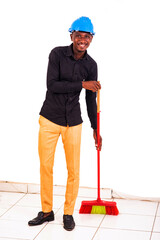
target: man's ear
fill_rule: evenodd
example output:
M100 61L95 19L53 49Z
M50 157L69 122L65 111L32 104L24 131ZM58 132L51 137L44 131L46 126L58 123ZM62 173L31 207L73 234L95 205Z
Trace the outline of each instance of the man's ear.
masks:
M70 34L71 41L73 41L73 33Z

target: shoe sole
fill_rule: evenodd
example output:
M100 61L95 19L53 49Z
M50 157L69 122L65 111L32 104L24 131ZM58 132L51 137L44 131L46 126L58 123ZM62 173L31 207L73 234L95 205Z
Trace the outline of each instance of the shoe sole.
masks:
M64 225L63 228L68 231L72 231L75 227L75 226L72 228L66 228Z
M53 217L52 219L48 219L41 222L42 223L34 224L30 224L28 223L29 226L35 226L40 225L46 222L54 221Z

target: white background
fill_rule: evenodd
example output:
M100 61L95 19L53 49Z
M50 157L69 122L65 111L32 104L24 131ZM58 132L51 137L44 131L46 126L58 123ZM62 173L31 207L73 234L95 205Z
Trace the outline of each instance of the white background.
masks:
M46 86L46 76L48 60L48 56L52 48L71 44L68 29L73 21L81 16L89 16L93 22L96 34L87 52L97 61L99 69L99 79L102 85L101 96L101 134L103 138L103 148L101 152L101 187L110 188L128 194L146 197L160 197L160 176L159 172L160 152L160 41L160 0L110 0L102 1L82 0L78 2L71 0L64 1L44 0L0 0L0 27L1 31L0 44L0 135L1 142L0 149L0 180L33 183L39 183L38 132L39 127L38 122L40 108L45 98ZM81 155L81 186L97 187L96 170L96 152L89 121L86 113L85 94L84 89L81 94L81 100L82 116L84 121L83 125ZM65 185L67 174L61 137L57 145L54 170L54 184Z

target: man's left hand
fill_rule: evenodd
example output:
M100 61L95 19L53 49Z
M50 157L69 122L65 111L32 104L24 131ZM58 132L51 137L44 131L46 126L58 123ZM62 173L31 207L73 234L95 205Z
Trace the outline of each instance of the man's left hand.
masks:
M93 136L95 141L95 145L97 150L101 150L102 146L102 138L100 135L100 143L98 147L97 135L97 131L95 128L93 131Z

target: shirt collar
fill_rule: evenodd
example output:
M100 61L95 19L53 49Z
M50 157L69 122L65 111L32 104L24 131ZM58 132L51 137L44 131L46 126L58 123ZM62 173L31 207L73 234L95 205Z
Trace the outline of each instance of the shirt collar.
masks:
M66 51L65 55L71 57L71 55L74 59L73 48L73 42L71 45L67 47L67 51ZM83 58L83 59L87 59L88 61L89 58L87 52L87 50Z

